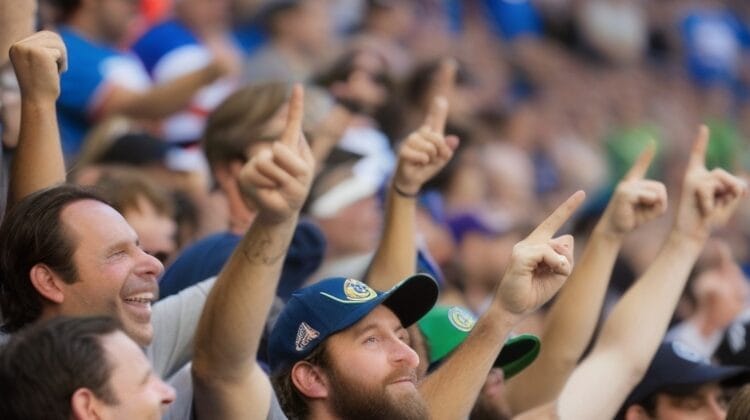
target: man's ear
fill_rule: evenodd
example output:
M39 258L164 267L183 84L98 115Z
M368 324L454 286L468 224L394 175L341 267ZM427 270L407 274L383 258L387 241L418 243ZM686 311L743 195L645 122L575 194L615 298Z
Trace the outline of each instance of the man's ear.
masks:
M625 413L624 420L645 420L651 418L642 405L635 404L631 404L627 409Z
M302 394L308 398L315 399L328 398L328 378L322 369L308 362L302 361L296 363L292 369L291 374L291 379L293 384L299 391Z
M64 302L64 294L61 287L62 279L50 268L46 264L38 263L31 268L29 275L32 284L37 291L45 298L55 303L60 304Z
M78 388L73 394L70 401L72 418L78 420L90 420L101 419L102 415L101 411L104 403L98 399L90 389L86 388Z

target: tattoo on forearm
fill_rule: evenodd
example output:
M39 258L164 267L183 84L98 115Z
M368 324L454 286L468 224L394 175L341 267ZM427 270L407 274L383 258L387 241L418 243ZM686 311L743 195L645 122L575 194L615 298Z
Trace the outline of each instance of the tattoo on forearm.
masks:
M243 255L249 263L255 263L259 262L264 265L272 265L276 263L285 256L287 252L288 244L283 241L276 240L267 232L258 232L257 238L247 242L243 248Z

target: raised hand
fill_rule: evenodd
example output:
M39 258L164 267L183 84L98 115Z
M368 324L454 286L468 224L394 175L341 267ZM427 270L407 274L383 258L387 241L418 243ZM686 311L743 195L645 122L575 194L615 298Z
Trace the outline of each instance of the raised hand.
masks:
M706 126L702 125L693 146L683 182L681 197L678 206L674 230L686 236L702 242L706 240L710 234L712 229L724 225L732 215L747 187L744 181L722 169L718 168L710 171L705 167L705 160L706 150L709 139L709 132Z
M503 308L514 315L522 316L531 313L545 303L558 291L572 271L574 243L573 237L569 235L553 238L554 234L571 216L584 200L586 194L582 191L577 191L560 206L527 237L514 246L510 264L498 288L496 298Z
M433 101L423 126L409 135L400 147L397 167L392 186L403 195L416 196L424 183L440 171L452 157L459 141L457 137L453 136L444 137L444 132L448 110L448 103L444 96L438 96Z
M290 100L287 122L281 136L271 147L260 152L244 165L241 171L239 183L245 198L251 201L259 210L259 216L266 220L279 221L287 219L297 213L303 205L310 188L314 172L314 159L307 142L302 132L303 106L303 88L299 85L294 86Z
M448 99L451 98L455 87L458 64L454 58L446 58L440 61L440 66L431 83L430 88L430 94L432 98L442 96Z
M667 195L665 185L657 181L643 179L655 154L655 147L652 143L644 150L620 183L618 184L598 226L603 232L621 237L649 221L664 214L667 208Z
M40 31L13 44L10 49L9 53L23 98L29 100L56 100L60 92L60 85L59 74L67 69L67 58L65 45L58 34L48 31Z

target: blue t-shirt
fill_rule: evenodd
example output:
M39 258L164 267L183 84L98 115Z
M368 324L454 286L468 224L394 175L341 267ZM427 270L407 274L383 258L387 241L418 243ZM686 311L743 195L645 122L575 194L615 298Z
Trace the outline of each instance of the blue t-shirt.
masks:
M717 84L732 88L738 80L738 73L742 62L741 57L744 51L750 44L750 34L747 27L728 10L716 9L693 9L681 22L681 34L683 41L685 53L685 64L690 75L695 82L702 86L708 86Z
M539 36L542 32L542 27L541 20L536 9L530 0L483 0L484 6L487 13L486 16L493 30L506 40L511 41L522 36Z
M141 36L131 47L132 51L140 58L149 74L153 76L154 69L161 59L166 55L173 51L185 46L198 45L199 41L187 27L175 20L169 20L154 26Z
M213 60L213 54L190 29L178 20L168 20L153 27L144 34L132 45L132 50L142 62L154 83L158 85L169 82L209 65ZM166 140L178 143L192 143L200 139L204 130L206 118L223 100L235 90L237 84L230 78L222 78L200 88L184 109L171 115L162 121L162 133ZM231 35L227 33L224 38L227 48L239 49Z
M210 277L218 275L243 237L230 232L223 232L206 237L183 250L174 262L168 267L160 281L160 298L162 299ZM276 295L285 301L319 268L325 253L326 244L324 236L318 227L311 222L301 221L296 228L284 264Z
M96 120L98 108L105 96L109 87L116 85L130 90L139 91L147 89L150 85L149 78L138 60L109 46L100 44L85 38L70 27L62 27L59 32L66 47L68 59L68 70L60 76L61 93L57 101L57 114L61 135L63 151L66 156L74 156L79 152L83 141L89 130Z

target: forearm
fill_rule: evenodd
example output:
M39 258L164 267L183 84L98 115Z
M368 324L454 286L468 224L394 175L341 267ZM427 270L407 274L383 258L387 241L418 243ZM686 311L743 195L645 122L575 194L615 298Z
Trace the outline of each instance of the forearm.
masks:
M591 409L597 413L596 418L607 417L604 413L613 415L632 388L644 374L665 332L693 265L701 251L703 243L673 230L652 264L641 277L624 295L614 308L605 322L591 356L584 361L571 378L560 398L560 408L563 418L579 418L581 407L576 402L585 394L590 401L598 402ZM607 378L607 390L602 389L600 379L604 374Z
M662 339L691 270L705 243L672 230L653 263L633 286L625 294L613 309L603 327L597 346L615 347L622 351L631 351L627 355L627 360L640 360L641 364L648 365L652 355ZM640 345L634 346L627 345L637 341ZM654 350L647 354L646 350Z
M545 327L541 339L543 344L539 355L533 364L507 383L506 395L513 413L519 413L556 398L581 357L593 335L609 281L614 263L622 243L622 236L609 234L598 228L593 231L580 259L547 315ZM534 393L527 392L533 388Z
M208 299L196 333L196 350L192 367L195 372L230 382L243 380L253 366L267 316L274 298L283 263L297 220L296 216L279 223L266 223L260 215L254 222L222 271Z
M11 178L9 188L9 207L24 197L36 191L65 181L65 169L56 116L54 99L47 101L22 99L21 108L21 123L19 140L11 168Z
M501 350L505 341L518 319L494 303L476 324L467 338L439 368L424 379L419 388L428 405L432 420L444 419L449 420L468 418L472 408L484 384L488 374Z
M102 114L120 113L132 118L163 118L181 110L188 106L192 98L199 89L217 79L221 75L219 70L213 63L205 67L170 81L157 85L142 93L130 93L123 99L116 99L104 104Z
M20 1L6 0L0 0L0 67L8 62L8 51L13 43L33 33L35 20L37 4L35 0Z
M402 280L415 273L416 263L416 199L403 196L395 192L392 185L388 193L387 205L385 217L385 228L365 281L375 290L388 290Z

